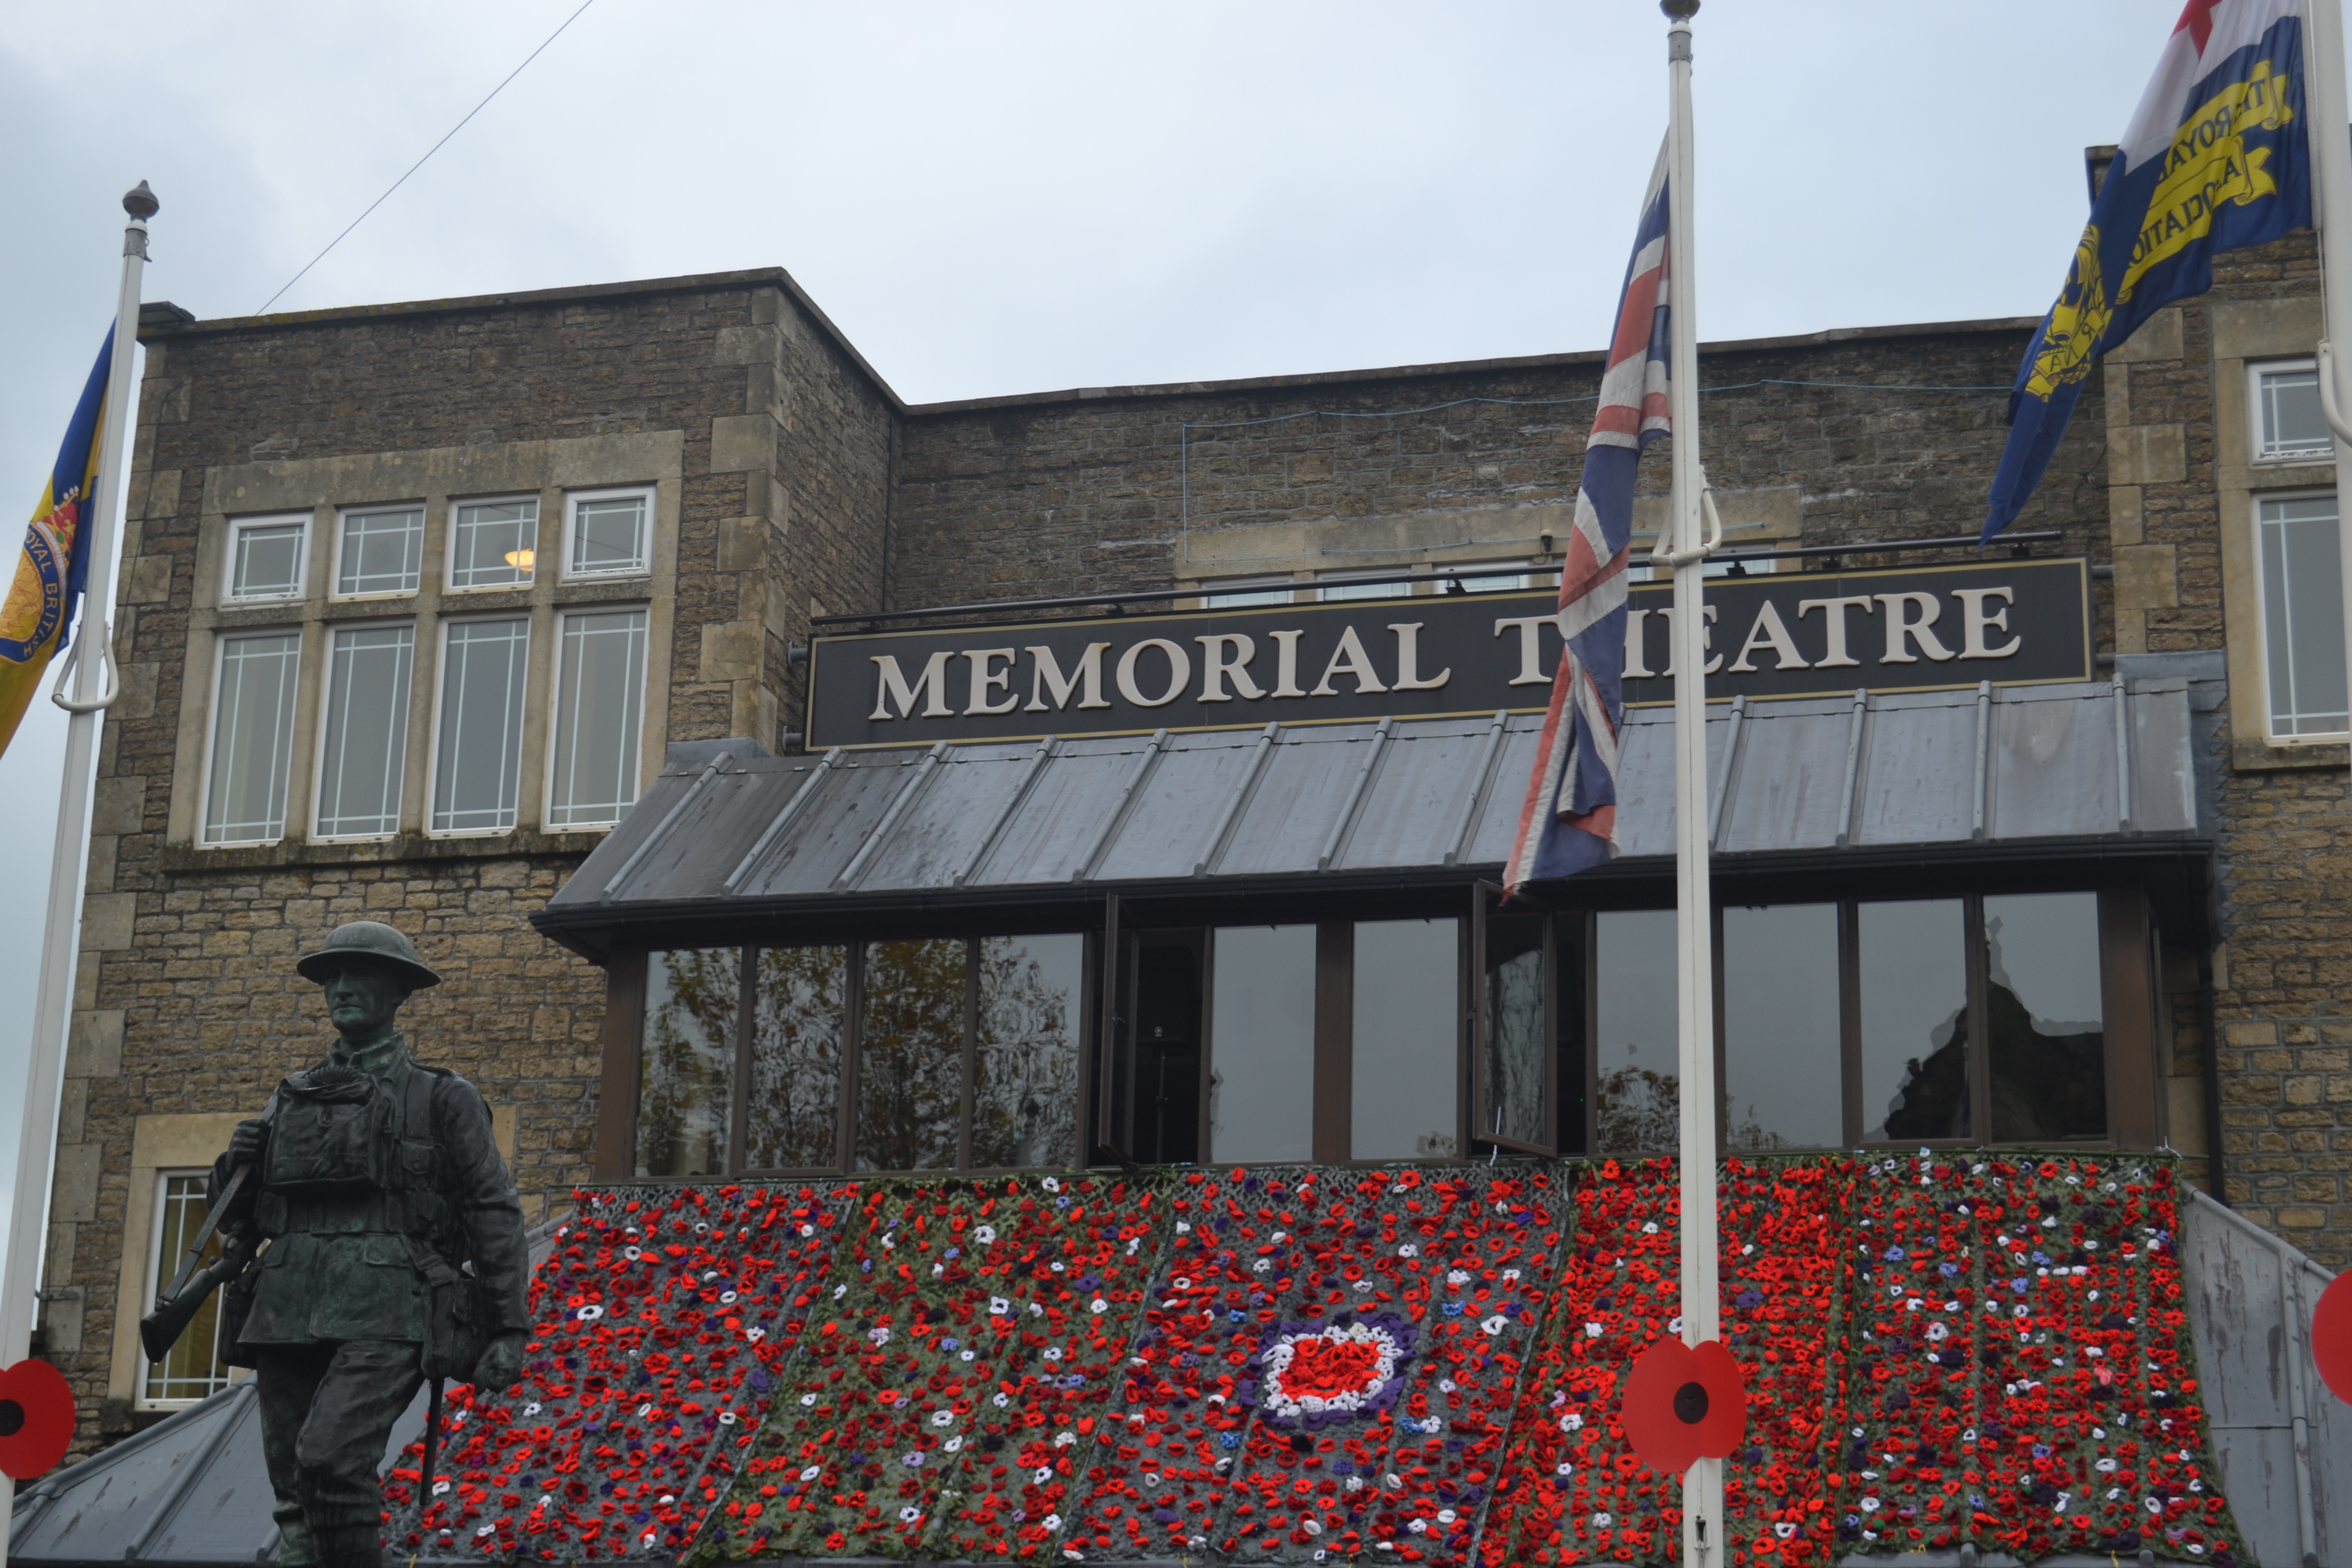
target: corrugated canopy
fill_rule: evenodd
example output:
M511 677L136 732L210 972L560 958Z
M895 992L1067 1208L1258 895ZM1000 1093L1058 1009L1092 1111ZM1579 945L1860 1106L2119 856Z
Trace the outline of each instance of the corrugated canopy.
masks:
M1154 893L1453 880L1494 874L1507 857L1536 746L1538 715L951 745L783 759L726 752L674 763L535 921L566 941L651 918L814 915L912 901L927 908L1120 890ZM2098 852L2202 850L2187 681L2157 679L1726 704L1710 712L1711 842L1726 859L1756 863L1830 854L1876 861L1933 848L2076 845ZM1663 875L1675 835L1670 709L1629 713L1621 764L1620 876Z

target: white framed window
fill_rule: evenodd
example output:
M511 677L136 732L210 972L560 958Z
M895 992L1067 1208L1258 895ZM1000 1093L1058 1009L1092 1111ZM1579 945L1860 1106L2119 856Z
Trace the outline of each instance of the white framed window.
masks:
M315 834L320 838L383 838L395 834L399 826L408 733L415 635L413 624L335 627L331 632L320 748Z
M425 513L421 506L405 506L345 510L339 517L333 595L340 598L415 594L420 585Z
M298 630L223 636L217 646L213 720L205 779L202 842L209 846L273 842L284 836L301 638Z
M1199 604L1202 609L1222 609L1269 605L1286 605L1293 602L1293 591L1288 578L1234 579L1203 586Z
M551 829L610 826L619 821L638 793L648 619L646 607L570 612L560 619L546 825Z
M226 605L301 598L304 593L310 518L305 515L235 519L230 521L222 596Z
M509 589L530 584L534 575L540 506L537 497L509 497L457 501L452 506L447 584L451 591Z
M2255 521L2268 728L2273 740L2340 739L2352 725L2352 702L2347 702L2346 634L2340 574L2337 500L2334 493L2257 497Z
M528 619L513 617L446 622L442 633L441 670L434 746L431 830L436 834L509 832L517 823L529 633Z
M215 1291L198 1311L162 1363L142 1363L139 1404L146 1408L168 1408L194 1403L228 1386L232 1374L220 1344L220 1292ZM206 1210L206 1173L200 1171L158 1172L148 1300L154 1300L172 1281L188 1247L203 1226ZM207 1241L199 1268L218 1260L223 1244L217 1233Z
M1319 578L1315 592L1316 600L1324 603L1382 599L1411 595L1414 590L1414 584L1403 582L1363 581L1364 577L1379 578L1398 576L1402 568L1389 568L1381 571L1363 574L1332 574Z
M641 576L649 573L654 491L649 488L570 493L566 498L567 519L564 538L563 574L566 579Z
M2331 461L2333 443L2321 407L2315 361L2303 360L2254 364L2249 367L2251 405L2253 413L2254 460L2273 462Z

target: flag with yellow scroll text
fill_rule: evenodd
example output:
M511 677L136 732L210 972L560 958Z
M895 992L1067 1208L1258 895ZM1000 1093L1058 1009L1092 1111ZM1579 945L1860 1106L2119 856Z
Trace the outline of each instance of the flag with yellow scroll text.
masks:
M75 409L45 489L26 531L0 612L0 752L8 745L52 658L64 649L89 572L86 536L100 460L100 427L114 337L110 330Z

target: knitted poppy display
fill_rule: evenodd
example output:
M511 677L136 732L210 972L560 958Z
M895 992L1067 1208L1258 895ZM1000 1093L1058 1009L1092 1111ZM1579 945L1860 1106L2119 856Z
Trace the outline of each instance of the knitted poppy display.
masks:
M1681 1482L1642 1461L1623 1420L1635 1354L1679 1336L1675 1170L1664 1162L1161 1172L585 1190L535 1279L525 1381L496 1394L452 1389L430 1486L414 1443L386 1479L386 1542L397 1553L556 1562L913 1559L1043 1563L1191 1559L1207 1563L1668 1564L1680 1557ZM2173 1242L2174 1174L2160 1156L1921 1154L1727 1158L1718 1185L1721 1344L1746 1385L1746 1426L1726 1464L1727 1559L1740 1568L1811 1568L1852 1557L1947 1552L2240 1563L2246 1554L2215 1481Z

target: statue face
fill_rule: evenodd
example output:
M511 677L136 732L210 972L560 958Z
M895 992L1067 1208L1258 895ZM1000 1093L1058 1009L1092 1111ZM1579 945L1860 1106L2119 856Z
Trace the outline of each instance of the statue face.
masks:
M388 969L362 960L344 963L329 976L322 987L329 1016L339 1033L352 1040L366 1040L381 1035L390 1028L396 1012L409 993L406 984Z

